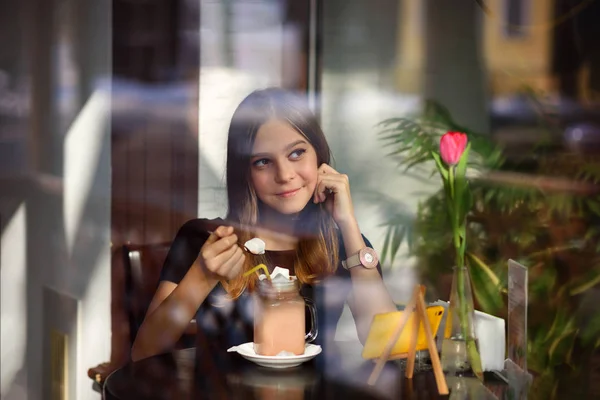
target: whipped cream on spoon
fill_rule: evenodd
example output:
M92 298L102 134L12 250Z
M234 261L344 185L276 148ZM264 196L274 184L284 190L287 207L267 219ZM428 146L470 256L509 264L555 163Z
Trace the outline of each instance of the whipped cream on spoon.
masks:
M265 242L259 238L255 238L248 240L244 245L244 249L249 252L256 255L260 255L265 253Z

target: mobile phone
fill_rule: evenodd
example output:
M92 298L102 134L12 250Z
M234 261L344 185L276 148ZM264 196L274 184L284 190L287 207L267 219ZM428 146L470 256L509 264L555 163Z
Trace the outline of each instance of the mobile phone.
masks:
M367 339L363 348L362 357L365 359L372 359L380 357L395 331L402 316L405 311L397 311L388 313L378 314L374 316ZM390 358L403 355L409 352L411 338L414 327L414 319L417 313L413 312L410 316L390 354ZM426 308L426 313L432 330L432 334L435 338L445 310L443 306L431 306ZM423 324L421 323L419 327L416 350L424 350L428 348Z

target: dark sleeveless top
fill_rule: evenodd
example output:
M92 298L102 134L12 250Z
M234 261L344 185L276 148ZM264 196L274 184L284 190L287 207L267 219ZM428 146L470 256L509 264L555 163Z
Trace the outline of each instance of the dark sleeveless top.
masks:
M198 310L196 316L198 331L207 336L210 341L222 349L252 341L253 335L253 305L251 294L245 292L235 300L227 299L225 289L219 283L210 293ZM302 285L301 294L305 297L312 299L316 307L319 333L315 343L322 345L326 342L333 339L338 322L351 289L350 273L342 267L341 261L347 258L341 237L339 253L340 262L334 275L325 279L316 285ZM199 254L201 248L210 234L216 227L227 224L221 219L196 219L186 222L178 231L169 251L161 272L161 281L168 281L178 284L183 278ZM283 251L265 251L269 262L270 271L276 266L289 269L290 275L294 275L294 264L295 250ZM372 247L370 242L363 236L366 245ZM311 325L307 320L307 331ZM378 264L378 270L381 275L381 269Z

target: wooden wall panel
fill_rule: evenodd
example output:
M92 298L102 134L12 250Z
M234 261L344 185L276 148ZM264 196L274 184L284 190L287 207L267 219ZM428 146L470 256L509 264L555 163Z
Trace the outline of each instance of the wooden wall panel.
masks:
M172 136L173 140L171 149L172 155L172 162L174 167L171 171L172 190L174 194L171 198L171 208L173 211L171 222L173 231L176 232L183 222L187 220L186 214L191 210L197 210L198 206L198 172L199 153L187 151L191 147L198 148L198 138L197 134L190 134L190 124L194 120L181 123L176 126ZM188 187L194 187L195 191L191 192ZM179 188L185 188L185 190L179 190Z
M283 86L288 89L304 91L308 91L308 65L310 54L310 0L288 0L286 6L285 20L284 24L289 27L293 27L298 33L300 37L301 43L298 49L299 53L289 57L284 55L289 53L291 49L285 48L286 42L283 43L282 53L284 54L281 73L282 77ZM289 62L300 62L302 65L299 70L296 65L289 65Z
M113 110L111 150L111 238L111 242L116 243L124 243L129 223L127 211L128 207L128 187L127 182L128 180L126 176L128 168L129 141L125 135L120 134L114 117L115 113Z
M172 154L173 143L177 140L175 130L171 123L161 123L149 126L146 135L146 143L151 144L146 147L144 165L146 187L144 207L145 232L144 243L155 243L162 240L169 240L169 237L164 238L164 233L173 234L171 220L176 218L172 217L178 210L172 208L172 199L178 196L181 191L186 191L185 187L174 182L172 177L186 173L176 164Z
M147 122L131 130L120 127L113 127L113 137L121 137L113 146L112 180L113 194L112 221L113 231L112 235L113 245L128 243L140 244L145 243L156 243L172 239L178 227L187 220L196 216L198 183L197 164L197 135L188 128L182 133L182 123L163 120L159 117L146 114ZM187 139L182 142L182 135Z
M176 50L180 48L177 38L185 37L180 30L199 29L199 19L191 23L188 15L185 27L179 25L182 0L150 0L142 2L127 0L113 0L113 75L112 160L112 244L114 249L126 243L140 244L155 243L172 240L177 230L186 220L196 217L198 192L198 139L197 125L188 123L189 115L198 115L198 98L187 98L182 87L197 88L198 63L183 62Z
M151 146L146 135L146 125L151 122L149 121L133 131L124 131L119 134L125 135L128 142L128 153L122 155L127 158L127 168L125 172L126 185L127 189L126 202L126 215L127 227L125 233L127 240L134 243L143 243L145 236L145 227L144 213L147 190L145 182L146 174L144 160L144 154L147 148L147 143ZM128 118L125 115L121 118Z

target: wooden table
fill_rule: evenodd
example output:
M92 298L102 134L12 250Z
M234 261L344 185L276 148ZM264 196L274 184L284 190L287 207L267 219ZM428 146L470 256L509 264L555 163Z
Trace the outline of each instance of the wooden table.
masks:
M430 371L416 372L412 380L405 379L403 370L398 362L388 362L375 386L367 386L367 380L374 366L373 362L360 359L360 353L355 350L337 347L323 352L314 359L296 368L281 370L262 368L244 359L236 353L227 353L225 349L195 348L180 350L131 363L113 372L107 379L104 386L104 399L282 399L399 399L430 399L449 398L438 396L434 374Z

